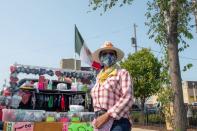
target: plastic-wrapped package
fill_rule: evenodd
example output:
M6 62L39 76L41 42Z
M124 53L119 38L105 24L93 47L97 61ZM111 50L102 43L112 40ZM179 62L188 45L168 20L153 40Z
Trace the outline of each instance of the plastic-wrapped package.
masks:
M10 106L11 105L12 97L10 96L6 96L5 103L6 106Z
M61 112L57 114L57 118L56 116L58 122L69 122L71 117L70 115L70 118L67 112Z
M69 131L80 131L78 130L83 131L94 131L92 124L87 122L88 123L84 122L78 123L73 122L75 123L69 123L68 128Z
M71 112L83 112L84 110L84 106L80 105L70 105L69 107Z
M60 90L67 90L67 84L63 83L59 83L58 85L57 83L57 89Z
M5 109L1 110L3 111L2 121L18 122L39 122L43 121L43 120L45 117L45 111L43 110L28 110L12 109Z
M70 122L80 122L80 117L79 112L71 112L69 111L67 116L68 116Z
M45 116L46 120L45 121L49 122L53 122L57 121L58 113L56 112L46 112Z
M3 114L2 117L2 121L7 121L12 122L16 121L16 116L14 110L10 109L2 109Z
M7 96L0 96L0 105L5 106L6 104L5 105L6 97Z
M95 113L93 112L81 112L79 113L81 120L81 122L92 122L93 121L95 117Z
M59 113L58 120L59 121L65 121L70 122L72 118L73 115L77 113L69 112L59 112L58 115Z
M67 117L69 116L68 112L59 112L58 114L58 118L62 118Z
M20 103L22 99L22 97L17 95L14 95L11 100L11 102L10 106L13 108L18 108Z
M25 113L26 111L25 116L22 120L22 121L33 122L40 122L44 120L45 118L45 111L35 110L29 110L31 111L27 110L26 109ZM22 113L24 112L23 110Z

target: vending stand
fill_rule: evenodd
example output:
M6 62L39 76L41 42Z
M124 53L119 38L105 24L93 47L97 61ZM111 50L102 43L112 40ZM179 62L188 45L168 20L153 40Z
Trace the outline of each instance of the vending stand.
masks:
M95 75L93 71L69 70L62 69L56 68L51 68L36 66L16 64L10 67L10 76L9 87L4 89L2 94L0 97L0 105L5 108L2 108L2 120L4 123L3 131L93 131L93 127L91 123L94 118L94 112L92 112L92 104L89 92L94 81ZM19 74L24 74L25 78L20 78ZM31 78L25 76L35 76Z

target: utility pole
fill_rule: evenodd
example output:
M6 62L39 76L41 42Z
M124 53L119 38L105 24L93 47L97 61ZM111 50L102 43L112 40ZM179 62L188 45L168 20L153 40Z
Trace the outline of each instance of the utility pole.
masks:
M136 29L137 25L134 23L133 27L134 29L134 37L131 37L131 42L133 43L131 43L134 48L135 48L135 52L137 52L137 42Z
M196 91L195 87L196 87L194 82L192 84L193 86L193 90L194 102L196 102L196 96L195 89Z

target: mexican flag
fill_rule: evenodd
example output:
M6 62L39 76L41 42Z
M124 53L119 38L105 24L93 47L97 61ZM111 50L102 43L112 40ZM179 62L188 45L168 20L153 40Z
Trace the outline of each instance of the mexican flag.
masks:
M100 64L95 62L95 60L94 62L92 58L92 54L91 52L85 43L85 42L76 26L75 24L75 51L80 57L81 61L87 64L96 69L97 68L101 68L99 66ZM96 67L95 66L96 64Z

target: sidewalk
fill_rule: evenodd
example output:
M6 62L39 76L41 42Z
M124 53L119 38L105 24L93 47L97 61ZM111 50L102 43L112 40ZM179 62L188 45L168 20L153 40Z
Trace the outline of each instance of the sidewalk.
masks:
M132 131L157 131L159 130L154 130L146 129L136 128L132 128Z

